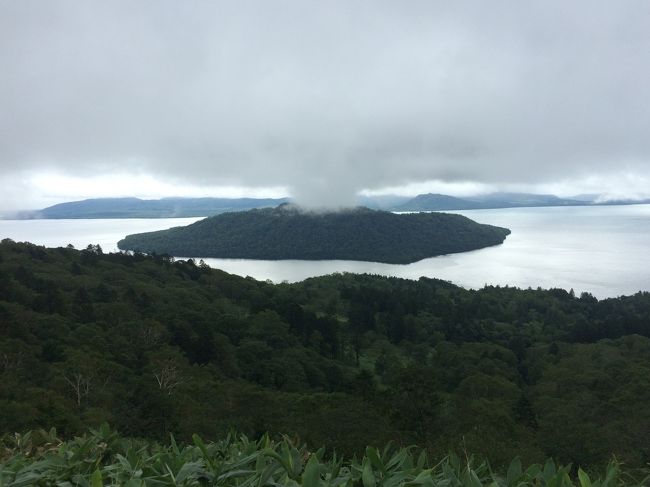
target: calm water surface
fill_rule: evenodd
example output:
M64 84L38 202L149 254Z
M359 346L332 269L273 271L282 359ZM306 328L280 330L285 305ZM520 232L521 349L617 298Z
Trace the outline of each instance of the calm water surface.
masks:
M510 228L513 232L502 245L475 251L426 259L409 265L398 265L350 261L262 261L235 259L203 259L211 266L236 274L275 281L298 281L309 277L337 272L373 273L415 279L424 276L448 280L465 287L479 288L487 284L508 285L522 287L550 287L573 288L576 293L587 291L599 297L617 296L650 289L650 205L628 206L545 208L527 208L461 211L457 212L477 221ZM199 218L178 219L56 220L0 221L0 237L50 246L63 246L70 243L81 249L90 243L99 243L105 251L114 251L118 240L127 234L186 225Z
M105 252L117 252L117 242L129 234L166 229L173 227L188 225L202 218L165 218L163 219L71 219L49 220L0 220L0 238L10 238L15 241L26 241L49 247L58 247L70 244L79 249L85 248L88 244L99 244Z

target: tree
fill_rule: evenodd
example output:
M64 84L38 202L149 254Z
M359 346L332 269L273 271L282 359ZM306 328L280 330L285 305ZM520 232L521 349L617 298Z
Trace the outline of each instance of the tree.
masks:
M67 349L65 353L66 359L60 366L60 375L63 380L72 394L76 405L80 408L88 402L91 396L101 394L105 389L110 379L109 371L111 367L99 356L92 351L87 349Z
M160 351L149 354L150 365L153 377L160 391L168 396L172 396L179 387L188 381L188 377L183 371L185 360L176 350L167 348Z

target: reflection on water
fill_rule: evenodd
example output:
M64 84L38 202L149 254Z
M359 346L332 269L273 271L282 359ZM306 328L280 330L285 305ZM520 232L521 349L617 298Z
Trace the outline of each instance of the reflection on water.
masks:
M573 288L576 293L586 291L600 297L615 296L650 289L650 205L544 208L528 208L461 211L457 212L477 221L510 228L513 232L502 245L465 253L431 258L407 265L397 265L351 261L262 261L235 259L203 259L210 265L232 273L276 282L301 280L309 277L337 272L373 273L415 279L423 276L441 278L466 287L479 288L486 284L508 285L522 287L550 287ZM25 240L48 246L61 246L70 243L79 248L91 243L99 243L107 251L116 250L116 242L126 234L160 229L189 224L198 218L181 219L0 221L0 236L20 241Z

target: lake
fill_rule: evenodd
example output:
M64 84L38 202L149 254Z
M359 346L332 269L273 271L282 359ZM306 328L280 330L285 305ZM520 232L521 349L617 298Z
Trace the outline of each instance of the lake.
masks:
M479 288L487 284L542 288L557 287L589 292L598 297L607 297L634 293L640 290L650 290L650 205L621 206L532 208L456 211L476 221L510 228L512 232L502 245L464 253L431 258L407 265L399 265L351 261L263 261L236 259L203 259L211 266L232 273L264 280L295 282L309 277L338 272L370 273L414 279L424 276L447 280L464 287ZM175 219L46 220L0 220L0 237L53 247L71 244L82 249L90 243L100 244L105 251L115 251L117 241L127 234L162 229L189 224L201 218Z

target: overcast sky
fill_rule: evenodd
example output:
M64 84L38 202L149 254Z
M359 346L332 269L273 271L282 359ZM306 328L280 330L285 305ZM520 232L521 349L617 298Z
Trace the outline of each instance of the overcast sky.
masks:
M372 0L176 1L0 0L0 209L28 208L82 197L124 195L156 197L165 195L270 196L290 193L306 204L350 204L359 190L412 194L431 190L460 194L500 189L572 193L592 192L635 197L650 196L650 5L647 0L605 1L388 1Z

